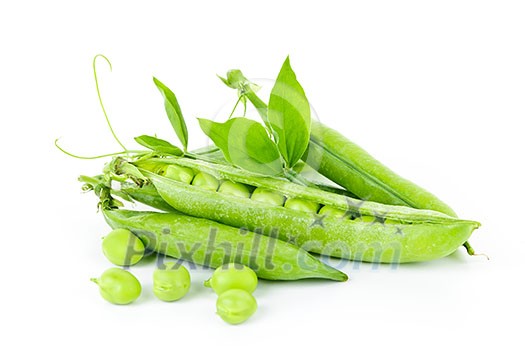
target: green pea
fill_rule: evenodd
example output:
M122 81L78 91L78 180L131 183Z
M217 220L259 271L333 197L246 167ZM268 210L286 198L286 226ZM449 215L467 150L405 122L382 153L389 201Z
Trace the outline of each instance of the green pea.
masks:
M251 293L256 289L258 281L256 273L248 267L241 264L234 263L230 263L217 268L214 272L211 278L204 282L205 287L211 287L218 295L229 289L241 289Z
M285 199L286 198L282 195L274 192L273 191L261 188L256 188L252 194L251 199L256 201L259 202L270 204L276 206L283 206Z
M190 288L191 281L189 272L184 266L171 262L164 264L164 268L155 269L153 276L153 292L160 300L167 301L175 301L180 299L187 294Z
M128 266L133 265L140 261L143 258L145 249L143 242L129 230L125 229L115 229L102 239L102 248L103 252L107 259L112 263L119 266Z
M360 216L355 219L355 221L361 222L365 222L370 223L374 221L375 221L375 217L371 216Z
M213 176L207 173L203 172L200 172L195 175L192 184L193 185L209 190L213 191L217 191L217 190L219 186L219 181Z
M284 207L291 209L300 211L305 212L317 213L318 210L320 205L317 203L310 201L297 198L290 198L286 200Z
M110 268L103 273L100 278L91 278L91 280L99 286L99 291L103 298L111 303L121 305L128 304L136 300L141 295L141 287L140 283L133 274L128 271L118 268Z
M227 180L227 181L222 182L218 190L218 192L238 197L247 198L251 197L250 196L250 192L249 187L241 183L236 183Z
M171 164L166 169L164 176L170 179L178 181L189 184L193 181L194 173L192 169Z
M322 215L326 215L332 217L340 218L344 217L346 212L343 210L330 206L324 206L319 210L319 214Z
M217 314L225 321L231 324L239 324L245 321L257 311L257 303L254 297L247 291L240 289L230 289L219 295L216 304Z
M389 225L398 223L398 222L379 216L362 216L355 219L356 223L357 222L374 223L386 225Z

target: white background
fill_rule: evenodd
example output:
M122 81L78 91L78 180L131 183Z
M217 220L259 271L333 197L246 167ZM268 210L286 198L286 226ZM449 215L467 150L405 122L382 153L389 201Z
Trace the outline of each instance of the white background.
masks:
M525 10L523 1L324 1L190 1L4 1L0 6L0 84L2 212L1 294L2 348L166 348L198 347L207 348L399 348L410 349L451 348L523 348L524 278L525 233L522 222L524 213L523 122L525 114ZM214 75L237 67L253 78L274 78L287 54L320 119L343 133L401 174L432 191L454 207L462 217L479 220L484 225L470 239L475 248L492 258L468 257L463 250L438 261L392 267L347 263L342 269L352 277L348 283L321 282L261 283L255 294L260 306L256 315L246 323L236 327L225 324L214 313L215 295L200 285L210 271L192 272L194 281L190 294L180 302L168 304L156 300L150 291L154 261L132 268L145 287L140 301L125 308L105 303L89 279L110 266L100 251L100 237L108 232L92 194L81 194L77 175L99 173L105 160L81 161L67 157L52 146L58 136L63 146L76 154L93 155L120 150L106 128L96 97L90 60L99 52L112 59L113 73L102 62L99 67L102 94L116 131L127 145L133 145L132 136L156 133L175 142L158 93L150 78L155 75L176 92L189 126L191 148L206 144L194 117L215 117L216 111L234 100L234 92L224 87Z

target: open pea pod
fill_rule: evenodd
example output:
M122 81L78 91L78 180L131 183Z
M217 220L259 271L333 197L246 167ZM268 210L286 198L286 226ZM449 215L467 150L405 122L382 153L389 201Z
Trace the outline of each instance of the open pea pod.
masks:
M134 163L142 173L156 188L163 200L176 210L189 215L205 218L232 226L245 228L268 235L275 234L282 240L289 241L308 251L330 256L370 262L398 263L430 260L440 258L450 254L465 242L480 224L474 221L458 219L436 211L415 209L402 206L395 206L359 200L344 196L294 184L284 179L262 176L226 165L208 163L196 160L182 158L178 159L152 159ZM256 201L247 196L243 198L193 185L164 176L165 168L175 166L190 170L196 174L200 172L212 175L220 181L247 185L250 189L261 188L283 195L287 201L303 201L317 204L318 211L303 212L286 205L282 206Z

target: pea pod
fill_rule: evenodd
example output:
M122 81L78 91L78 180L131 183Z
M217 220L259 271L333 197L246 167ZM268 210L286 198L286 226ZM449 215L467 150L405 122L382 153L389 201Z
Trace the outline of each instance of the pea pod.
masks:
M323 175L360 197L371 201L394 205L402 205L420 209L434 210L452 216L456 216L455 212L446 204L432 194L413 183L401 177L374 158L363 149L336 131L318 122L312 121L309 147L303 158L309 164L315 168Z
M186 260L197 264L216 268L232 261L248 266L261 278L273 280L293 280L309 278L319 278L340 281L347 281L347 275L325 264L305 251L293 245L274 238L261 235L246 230L228 226L205 219L192 217L174 212L170 213L144 212L115 209L103 209L104 218L112 228L124 228L129 230L139 237L147 248L169 256Z
M438 212L362 201L332 193L297 185L283 179L262 176L226 165L212 164L196 160L180 158L181 159L153 159L135 163L146 178L153 183L160 195L170 206L183 213L216 221L236 227L242 227L268 234L277 230L280 239L289 241L309 251L337 257L374 262L406 262L432 260L448 255L465 242L479 223L472 221L458 219ZM147 170L161 165L176 164L180 166L191 168L196 172L206 172L221 180L226 180L275 191L284 195L288 198L296 198L319 203L326 206L345 211L344 217L324 215L297 211L289 208L273 206L246 198L235 198L222 194L172 180ZM368 220L352 220L360 217L368 218Z

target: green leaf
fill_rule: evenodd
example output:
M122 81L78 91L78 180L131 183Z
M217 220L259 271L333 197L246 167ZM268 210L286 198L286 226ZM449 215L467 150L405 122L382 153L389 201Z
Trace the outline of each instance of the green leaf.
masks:
M185 121L182 114L181 110L175 95L170 89L157 79L153 76L153 81L161 93L164 99L165 107L166 112L172 126L183 146L185 151L187 150L188 140L188 133Z
M233 118L224 123L219 123L205 119L199 119L199 123L201 128L206 135L211 138L215 145L221 149L225 157L229 162L242 168L250 171L272 176L281 174L283 170L279 152L276 145L270 138L266 130L261 124L249 119L243 118Z
M268 120L277 142L278 148L288 168L292 167L300 160L308 145L310 133L311 120L310 113L310 106L303 89L297 80L295 74L290 65L289 57L287 57L283 64L271 93L268 108Z
M145 135L141 135L143 136L135 137L135 141L141 145L147 148L159 153L173 155L177 156L181 156L185 153L183 151L174 145L173 145L167 141L151 136Z

